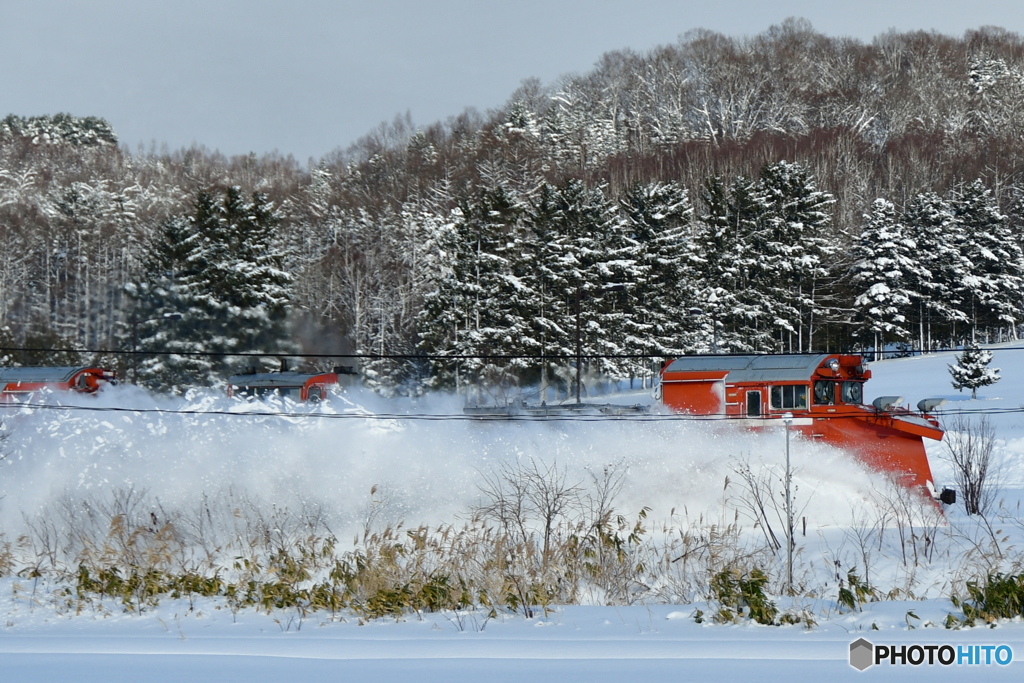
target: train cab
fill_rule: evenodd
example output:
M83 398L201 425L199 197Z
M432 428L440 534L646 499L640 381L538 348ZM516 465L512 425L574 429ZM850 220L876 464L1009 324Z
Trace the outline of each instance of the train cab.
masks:
M735 424L757 429L782 424L782 418L807 437L837 446L852 452L872 468L893 473L907 486L920 486L935 491L923 442L924 438L941 440L943 432L931 411L942 402L928 399L920 401L918 413L901 407L902 397L883 397L865 405L865 384L871 377L871 371L860 355L826 354L790 354L783 355L692 356L679 358L665 364L662 370L660 390L664 405L675 412L728 419Z

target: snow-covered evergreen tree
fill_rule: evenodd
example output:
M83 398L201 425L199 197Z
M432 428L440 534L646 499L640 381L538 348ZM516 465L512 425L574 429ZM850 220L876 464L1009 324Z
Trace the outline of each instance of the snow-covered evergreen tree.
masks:
M220 310L226 314L223 325L225 347L247 351L273 354L290 349L285 321L292 277L282 269L283 254L276 243L275 230L278 220L273 208L265 195L255 192L247 202L238 187L230 187L226 191L220 207L219 216L223 244L207 243L210 257L206 258L207 270L198 274L198 281L219 298ZM232 359L226 363L228 369L244 367L252 362Z
M836 248L827 230L831 223L830 209L835 200L829 193L819 190L810 171L805 165L780 161L764 166L758 186L767 211L761 222L760 245L764 269L775 271L777 279L773 293L777 306L776 326L783 335L780 340L785 350L801 352L810 347L812 341L814 317L822 312L816 298L818 285L829 273L826 266Z
M589 370L610 376L624 377L629 375L621 360L606 356L625 353L621 340L624 315L614 293L605 291L608 285L623 284L634 263L626 252L625 233L614 206L607 198L603 187L588 188L581 181L572 180L559 188L552 222L556 238L558 253L554 263L560 281L564 283L562 314L556 326L572 335L561 340L560 346L571 355L575 354L578 318L582 354Z
M992 385L1000 379L998 367L994 369L988 367L993 357L991 352L982 349L972 342L967 342L964 346L963 352L956 356L957 365L947 365L951 374L953 388L961 391L966 388L972 389L972 400L976 398L977 388Z
M436 223L428 236L426 254L432 274L431 286L425 291L423 305L417 319L418 349L425 354L436 355L457 355L461 332L465 334L465 324L468 314L465 286L462 279L465 274L466 246L462 241L457 226L463 219L461 209L455 209L450 220ZM428 387L460 387L459 362L436 358L431 360Z
M440 228L434 237L438 270L432 290L426 293L423 311L419 318L420 349L429 354L459 356L455 362L436 359L431 363L432 385L458 385L466 381L492 386L502 385L515 379L514 369L523 369L527 363L520 359L497 359L492 356L519 355L536 349L524 350L532 336L529 306L534 297L518 269L517 233L521 208L502 188L483 192L474 200L465 202L453 216L453 221Z
M740 205L732 203L729 190L721 177L712 177L705 181L702 196L705 211L698 220L694 237L696 275L694 285L697 290L692 307L700 310L702 315L689 317L700 325L700 338L694 339L690 350L722 352L737 350L754 350L757 340L748 336L748 332L756 331L759 312L758 304L748 291L750 271L757 263L747 252L746 236L752 231L752 215L736 213ZM741 183L738 195L742 196L746 185Z
M733 332L737 341L742 340L743 346L737 345L736 350L766 351L779 350L778 324L785 320L787 311L778 297L779 292L784 289L783 268L778 253L770 254L771 232L764 224L769 209L758 183L740 175L730 185L727 223L732 227L732 242L722 260L734 264L737 276L733 293L735 303L731 312Z
M534 294L529 342L540 357L538 380L543 391L553 384L557 372L565 363L561 356L573 353L567 344L571 334L564 326L568 320L566 292L570 288L561 266L563 242L559 240L558 224L560 201L558 188L544 183L524 215L524 227L519 248L521 262L527 267L523 278Z
M193 385L210 385L216 383L215 359L199 354L208 350L205 344L209 320L207 308L191 285L193 255L198 246L195 236L195 224L186 217L173 217L165 221L152 245L144 270L144 278L127 286L127 293L133 302L122 345L134 351L155 351L156 355L138 354L128 361L131 380L160 391L179 392Z
M142 359L139 368L140 380L151 386L176 390L189 386L219 384L227 374L258 363L258 358L231 356L231 352L276 354L292 351L285 324L290 275L282 269L282 255L275 243L274 230L276 219L272 207L259 192L246 201L237 187L231 187L219 202L210 192L198 193L193 214L168 219L153 245L143 280L128 288L136 303L127 335L143 349L168 353ZM209 356L188 355L197 352L214 354Z
M901 222L906 229L906 236L916 244L916 265L907 289L913 293L913 308L917 319L920 344L923 348L931 348L938 343L938 337L933 338L933 327L938 326L949 340L955 337L957 328L967 322L968 318L964 313L961 283L970 273L970 265L961 254L961 245L964 239L961 225L955 218L949 203L934 193L920 193L913 198L902 215Z
M475 245L468 300L471 305L465 351L492 357L472 359L465 364L468 371L475 373L475 380L494 390L503 390L515 385L525 369L532 365L528 359L500 357L531 354L540 351L532 338L532 320L536 303L534 293L527 279L530 266L521 256L520 237L522 226L520 220L523 208L503 187L482 194L479 202L462 210L468 219L462 228Z
M697 304L695 288L700 264L699 250L691 238L690 227L693 213L686 190L675 183L655 183L647 185L636 185L619 200L625 216L630 266L623 274L630 285L627 290L625 317L623 323L624 347L632 353L649 353L653 357L665 358L684 353L693 347L692 321L688 320L687 309ZM642 371L638 364L635 371Z
M117 145L117 137L113 129L106 120L96 117L77 117L64 113L49 116L21 117L11 114L0 121L0 139L22 137L31 140L33 144L50 144L63 143L86 146L101 145Z
M955 194L951 201L954 215L961 228L963 237L960 246L962 259L968 266L968 272L958 283L965 304L964 313L969 315L973 336L979 327L996 326L1014 330L1021 317L1021 297L1024 286L1024 254L1009 227L1007 217L1000 212L991 193L979 179Z
M899 223L892 203L883 199L876 199L869 214L865 215L865 225L852 248L851 257L854 261L850 274L850 280L856 294L854 305L860 326L861 335L873 340L876 357L889 341L903 342L910 337L904 312L911 303L911 297L907 290L908 274L913 271L916 245L905 237L903 226Z

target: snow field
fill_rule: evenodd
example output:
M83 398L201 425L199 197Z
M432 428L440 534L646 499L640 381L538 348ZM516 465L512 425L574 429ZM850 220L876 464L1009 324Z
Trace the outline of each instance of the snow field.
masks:
M857 675L846 663L846 648L856 633L882 631L890 642L1009 642L1024 660L1024 629L1011 622L998 629L947 631L939 626L955 609L946 597L952 587L986 570L1019 570L1023 528L1015 511L1024 483L1024 419L1014 412L991 416L997 432L1004 513L991 515L991 529L951 507L943 520L930 505L910 506L901 521L893 516L899 496L841 452L797 439L792 443L798 518L796 582L806 591L796 604L779 597L782 553L770 553L742 502L748 497L736 473L745 462L766 481L780 482L784 434L738 434L701 422L497 423L60 411L34 409L5 419L7 457L0 469L0 526L9 542L41 519L61 520L61 512L134 488L147 512L169 515L214 501L214 521L222 521L239 501L264 510L269 521L275 510L316 511L346 551L351 536L370 526L438 524L467 519L470 508L481 501L480 480L504 463L556 462L575 483L611 464L626 474L615 508L630 518L648 505L650 542L667 544L683 529L737 528L734 551L762 564L772 578L769 590L781 609L798 608L814 615L815 628L694 624L694 610L713 611L702 591L673 595L678 605L657 604L673 593L669 573L633 596L634 606L601 607L609 596L596 589L581 594L584 606L558 606L546 617L527 618L503 611L489 622L484 611L415 615L366 623L346 612L344 624L318 612L298 625L292 613L243 609L233 616L219 600L165 600L147 613L128 615L111 599L76 616L53 608L53 579L4 578L0 584L0 659L15 681L46 670L59 679L87 670L108 679L118 672L174 673L267 679L289 672L418 675L425 680L483 672L499 681L511 671L543 680L579 676L608 681L643 672L646 679L677 680L681 675L772 680L776 671L788 677ZM1024 352L995 348L995 365L1005 380L981 391L976 402L951 390L945 366L951 355L873 363L868 395L903 394L911 405L925 396L946 396L948 409L1015 408L1024 398L1009 378L1022 376ZM83 406L251 411L263 406L239 406L213 394L159 400L131 387L120 387ZM407 406L355 392L321 409L336 414L457 413L462 406L449 396ZM900 599L864 604L862 613L842 613L835 604L837 584L854 565L863 579L867 547L870 584ZM951 480L939 443L928 448L938 484ZM879 677L949 675L948 671L871 669ZM918 536L916 549L898 541L897 524ZM986 676L1006 676L1014 667L978 670Z

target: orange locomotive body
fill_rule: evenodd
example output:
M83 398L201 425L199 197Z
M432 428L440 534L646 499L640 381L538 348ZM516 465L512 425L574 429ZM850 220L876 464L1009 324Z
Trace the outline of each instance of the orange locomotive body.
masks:
M941 440L943 433L937 420L926 412L941 402L922 401L917 413L898 407L900 397L885 397L868 406L864 404L864 384L872 375L860 355L821 354L795 355L695 356L679 358L666 364L661 371L662 400L671 410L696 415L717 416L753 428L779 424L784 415L792 414L792 427L807 438L844 448L874 469L895 474L904 485L924 488L934 497L935 489L923 442L924 438Z
M9 402L25 398L30 394L46 389L68 391L90 394L96 392L103 384L116 383L115 372L93 367L20 367L0 369L0 401Z

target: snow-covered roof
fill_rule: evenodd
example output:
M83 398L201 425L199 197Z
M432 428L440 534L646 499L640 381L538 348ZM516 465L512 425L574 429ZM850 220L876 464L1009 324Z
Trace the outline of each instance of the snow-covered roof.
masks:
M236 375L229 377L228 381L230 385L241 387L296 387L303 386L308 381L313 378L322 376L329 373L272 372L274 373L263 373Z
M808 381L816 369L834 354L794 354L790 355L695 356L690 356L676 359L669 364L664 372L728 372L726 379L731 382L765 382Z
M87 368L79 366L77 367L32 367L4 368L0 369L0 383L19 382L68 382L78 372Z

